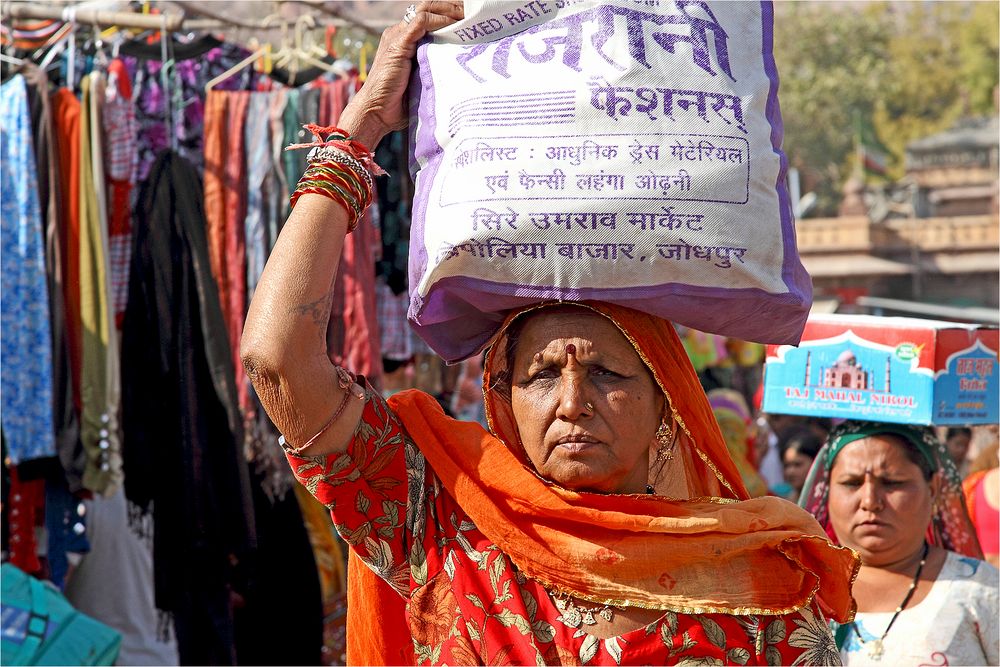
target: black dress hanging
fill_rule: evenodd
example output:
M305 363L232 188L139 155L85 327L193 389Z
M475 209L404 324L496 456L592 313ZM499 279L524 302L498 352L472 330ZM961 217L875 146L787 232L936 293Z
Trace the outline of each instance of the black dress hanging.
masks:
M134 513L153 512L156 605L174 615L181 664L231 664L235 663L232 582L248 578L240 569L255 544L253 507L247 463L241 449L243 439L230 352L216 286L209 264L201 182L194 164L170 151L161 152L156 158L137 200L128 301L122 332L123 440L126 494Z

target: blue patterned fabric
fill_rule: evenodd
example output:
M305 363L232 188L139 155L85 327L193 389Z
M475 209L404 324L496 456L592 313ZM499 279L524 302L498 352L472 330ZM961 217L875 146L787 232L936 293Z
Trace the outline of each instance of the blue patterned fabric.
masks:
M272 166L271 157L270 116L271 92L255 92L250 95L245 131L247 175L247 203L245 223L246 260L247 264L247 304L251 300L264 267L268 255L267 228L264 216L264 180Z
M52 370L49 305L44 258L44 243L26 85L23 76L17 75L0 87L0 190L0 284L2 288L0 301L0 419L12 463L55 455L52 395Z

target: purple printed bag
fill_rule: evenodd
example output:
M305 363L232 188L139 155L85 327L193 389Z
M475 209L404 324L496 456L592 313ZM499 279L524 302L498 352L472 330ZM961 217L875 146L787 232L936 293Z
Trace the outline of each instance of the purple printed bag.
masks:
M428 344L449 361L468 357L486 345L509 309L540 301L598 299L633 307L699 330L767 343L797 344L811 304L811 283L797 255L791 207L785 185L786 158L781 150L782 125L777 96L778 78L772 54L773 17L771 3L691 0L572 0L515 2L466 0L466 19L434 34L419 47L411 92L413 170L416 187L411 234L409 319Z

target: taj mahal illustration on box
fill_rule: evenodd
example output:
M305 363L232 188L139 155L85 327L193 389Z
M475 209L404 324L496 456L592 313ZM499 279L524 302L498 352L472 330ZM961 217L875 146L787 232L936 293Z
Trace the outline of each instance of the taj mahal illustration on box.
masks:
M826 368L820 367L821 383L817 386L826 387L868 391L880 393L891 393L890 374L891 358L886 355L885 386L881 391L873 386L874 382L873 372L858 364L855 354L850 350L844 350L832 365ZM807 352L805 368L805 378L804 385L807 387L811 386L811 352Z

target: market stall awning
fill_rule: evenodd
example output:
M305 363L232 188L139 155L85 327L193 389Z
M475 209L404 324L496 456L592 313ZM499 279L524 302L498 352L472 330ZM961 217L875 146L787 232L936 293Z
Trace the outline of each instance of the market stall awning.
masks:
M865 254L850 254L805 255L801 258L805 267L813 278L825 278L871 276L903 275L912 273L914 269L911 265Z
M985 251L983 252L953 253L937 253L926 259L922 267L926 271L948 274L1000 272L1000 253L993 251Z

